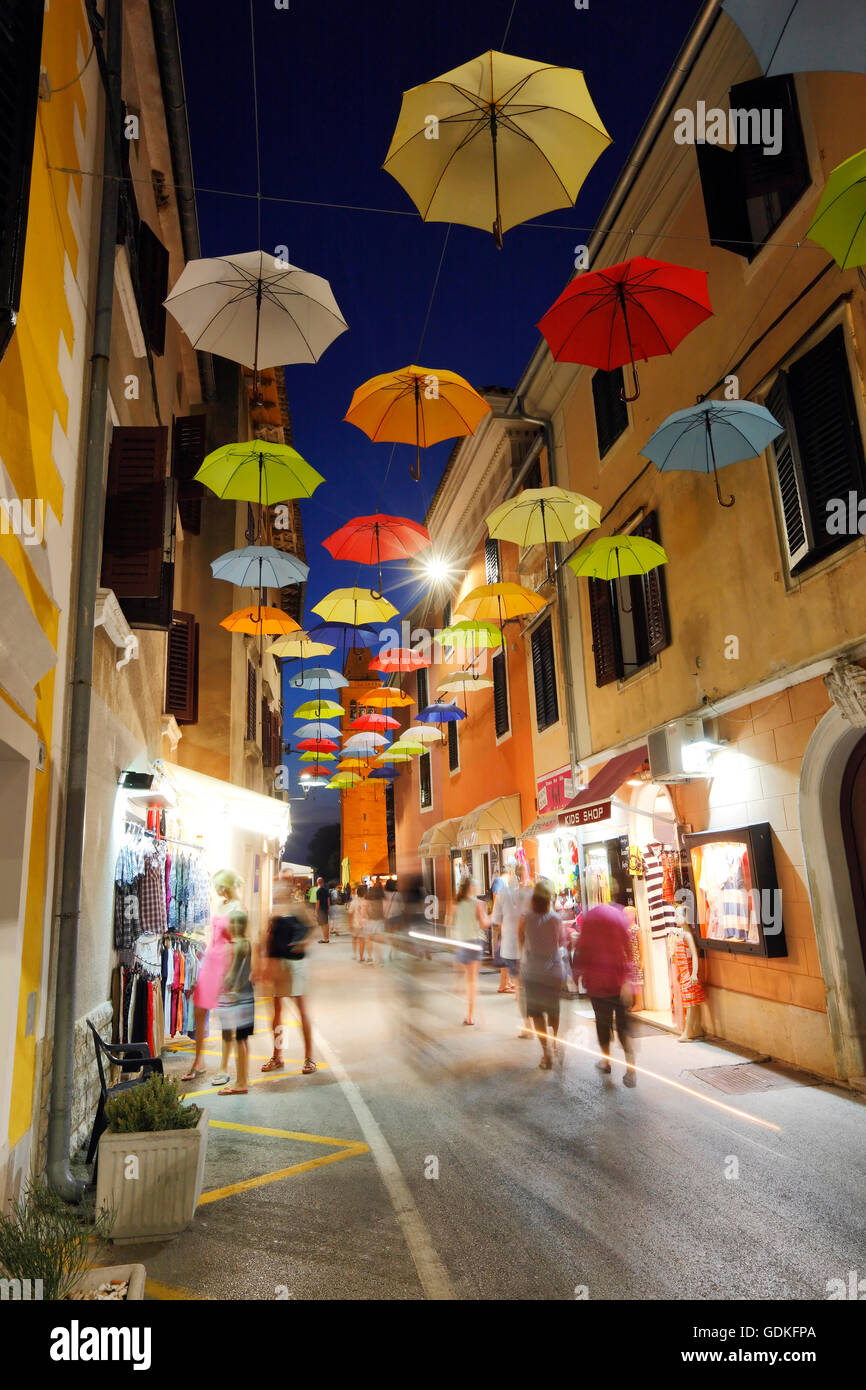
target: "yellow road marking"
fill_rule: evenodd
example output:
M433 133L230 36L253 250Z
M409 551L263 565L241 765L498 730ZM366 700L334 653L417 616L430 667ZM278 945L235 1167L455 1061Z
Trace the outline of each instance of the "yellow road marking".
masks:
M302 1069L292 1071L281 1071L250 1079L247 1083L249 1087L303 1074ZM219 1094L219 1088L211 1086L200 1090L183 1092L183 1099ZM321 1071L327 1068L327 1063L317 1063L317 1070Z
M273 1137L280 1137L305 1142L328 1144L338 1146L352 1147L362 1141L354 1141L328 1136L312 1135L307 1133L288 1131L281 1129L257 1126L225 1121L210 1120L211 1126Z
M360 1153L368 1152L368 1145L361 1143L345 1144L340 1151L298 1164L258 1177L249 1179L204 1193L199 1200L199 1206L210 1203L238 1193L254 1189L306 1171L337 1162Z
M160 1301L183 1300L191 1300L200 1301L199 1296L178 1286L161 1283L148 1277L145 1282L145 1296Z

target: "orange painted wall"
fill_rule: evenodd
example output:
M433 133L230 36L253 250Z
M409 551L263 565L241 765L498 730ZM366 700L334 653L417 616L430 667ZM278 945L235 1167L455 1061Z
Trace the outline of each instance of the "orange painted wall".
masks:
M351 878L354 883L367 875L387 874L389 870L387 840L384 780L363 783L341 794L341 858L349 857ZM352 701L357 701L360 694L378 684L377 674L367 671L371 653L354 649L347 656L344 673L351 683L339 692L340 701L346 711L340 722L345 738L356 732L350 728L351 718L350 707Z

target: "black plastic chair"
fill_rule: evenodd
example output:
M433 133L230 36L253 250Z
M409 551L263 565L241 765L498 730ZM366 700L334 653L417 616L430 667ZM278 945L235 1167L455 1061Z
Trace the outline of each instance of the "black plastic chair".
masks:
M163 1064L161 1058L152 1057L145 1043L115 1044L107 1045L89 1019L88 1025L93 1036L100 1083L100 1096L87 1154L87 1163L92 1162L96 1154L99 1140L106 1127L105 1112L106 1102L113 1097L145 1082L152 1073L163 1075ZM119 1067L122 1075L134 1072L141 1073L132 1079L120 1082L113 1086L107 1085L103 1057L107 1058L111 1064Z

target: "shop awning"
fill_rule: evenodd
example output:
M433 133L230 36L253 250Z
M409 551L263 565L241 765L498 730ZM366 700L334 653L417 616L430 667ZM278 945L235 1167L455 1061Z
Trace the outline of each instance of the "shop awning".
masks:
M559 829L558 812L553 812L536 818L527 829L523 831L522 839L535 839L540 835Z
M516 794L497 798L481 805L464 817L460 822L457 843L461 849L502 843L504 838L521 838L520 794Z
M613 794L646 760L648 755L646 745L618 755L605 765L591 780L589 784L558 813L559 820L578 811L608 800Z
M458 832L461 822L459 817L441 822L428 828L421 837L418 850L420 857L425 858L431 858L441 855L448 855L452 849L456 847Z
M290 832L290 806L285 802L188 769L175 764L162 762L159 769L173 785L182 797L191 799L224 816L233 826L260 834L266 838L277 838L282 846Z

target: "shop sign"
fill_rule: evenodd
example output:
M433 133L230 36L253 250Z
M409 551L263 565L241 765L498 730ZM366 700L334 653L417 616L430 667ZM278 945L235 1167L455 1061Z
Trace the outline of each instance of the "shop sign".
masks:
M566 767L537 780L537 805L540 815L562 810L571 801L576 793L570 767Z
M576 808L572 811L564 812L559 815L559 825L574 827L594 824L608 819L611 814L611 802L608 800Z

